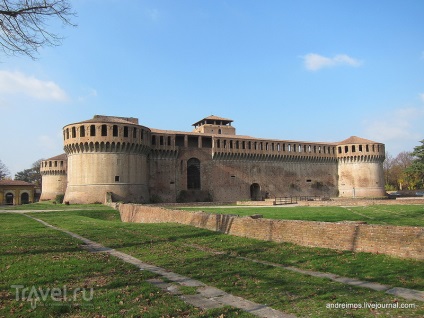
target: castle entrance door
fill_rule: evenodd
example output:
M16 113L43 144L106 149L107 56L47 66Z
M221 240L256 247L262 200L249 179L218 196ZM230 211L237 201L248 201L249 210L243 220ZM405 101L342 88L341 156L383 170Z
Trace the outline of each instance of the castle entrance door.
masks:
M250 187L250 196L252 201L260 201L262 199L260 193L260 185L257 183L253 183Z

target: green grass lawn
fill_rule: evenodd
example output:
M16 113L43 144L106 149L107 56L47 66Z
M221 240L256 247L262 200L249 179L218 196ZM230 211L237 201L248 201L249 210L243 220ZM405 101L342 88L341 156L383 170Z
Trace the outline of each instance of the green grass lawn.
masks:
M345 221L365 221L370 224L383 224L405 226L424 226L424 205L372 205L368 206L342 207L333 206L325 207L306 207L302 206L282 207L220 207L182 208L180 209L191 211L203 211L207 213L233 214L241 216L247 216L255 214L262 214L264 218L275 219L295 220L316 221L332 222Z
M383 283L393 286L424 290L424 262L363 253L342 252L325 249L300 247L295 245L267 242L231 236L187 226L172 224L146 224L120 223L117 211L111 210L105 211L69 211L53 213L33 213L35 217L40 218L51 224L67 229L110 247L118 249L153 264L196 279L239 296L261 303L267 304L276 309L296 314L300 317L374 317L378 315L385 317L415 317L424 316L423 303L398 299L383 293L345 285L327 280L298 274L280 268L244 260L236 256L242 256L307 269L329 272L345 276ZM417 309L380 309L376 310L364 309L327 309L326 304L345 303L392 303L398 301L402 303L416 303Z
M0 205L0 210L57 210L68 210L81 209L81 208L89 210L93 209L96 210L109 210L110 208L104 205L100 204L96 204L74 205L56 204L52 201L43 201L41 202L33 203L29 204L17 205Z
M156 288L144 280L157 276L152 273L140 270L134 266L126 263L107 254L99 253L89 253L81 248L81 242L65 234L49 228L22 215L2 213L0 219L0 317L153 317L218 317L222 314L226 317L253 317L246 313L230 308L208 311L203 311L187 304L178 298ZM103 211L90 211L90 217L96 218L116 221L116 214ZM76 213L74 220L78 222L85 220ZM60 219L62 213L55 216ZM37 296L40 300L36 301Z

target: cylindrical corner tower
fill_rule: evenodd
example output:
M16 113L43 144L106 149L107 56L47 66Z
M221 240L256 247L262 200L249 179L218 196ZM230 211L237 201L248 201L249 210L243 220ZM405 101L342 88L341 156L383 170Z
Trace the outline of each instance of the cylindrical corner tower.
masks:
M140 203L149 201L148 178L148 166L147 157L150 150L150 128L138 125L138 119L95 115L93 119L68 125L63 128L64 142L64 148L68 156L68 184L64 201L72 203L103 203L106 199L106 194L111 193L113 201L134 202Z
M66 190L67 184L67 154L63 154L50 158L41 162L40 171L42 178L42 193L40 199L42 201L50 200L54 200L57 195L64 195Z
M385 159L385 148L384 144L379 143L353 136L337 144L338 174L339 197L381 197L385 195L384 180L383 163Z

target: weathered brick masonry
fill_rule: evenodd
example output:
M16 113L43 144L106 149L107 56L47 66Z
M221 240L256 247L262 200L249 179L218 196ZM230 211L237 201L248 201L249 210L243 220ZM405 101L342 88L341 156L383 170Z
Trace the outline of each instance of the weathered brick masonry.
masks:
M383 165L385 154L385 144L353 136L339 142L319 142L256 138L237 134L232 120L215 116L209 116L193 124L194 130L190 132L163 130L140 125L137 118L96 115L91 119L66 125L63 129L64 155L53 157L42 162L41 167L43 178L42 200L51 200L61 193L66 203L87 203L104 202L105 194L110 193L114 202L151 203L197 202L204 201L224 202L242 200L260 201L266 198L292 196L307 196L355 198L360 197L376 198L385 196Z
M288 242L309 247L318 247L359 252L380 253L403 258L424 259L424 227L370 225L348 222L338 223L282 220L260 219L254 219L250 217L241 217L217 214L209 214L202 212L192 212L167 209L155 206L130 204L119 204L118 208L123 222L149 223L179 223L237 236L246 237L277 242Z

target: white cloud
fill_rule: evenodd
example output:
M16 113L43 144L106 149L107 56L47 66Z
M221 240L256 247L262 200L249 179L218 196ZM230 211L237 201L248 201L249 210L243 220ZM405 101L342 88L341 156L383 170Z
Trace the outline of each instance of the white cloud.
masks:
M336 55L332 58L313 53L306 54L308 55L303 56L305 68L310 71L316 71L323 68L328 67L342 66L344 65L354 67L359 67L362 63L361 61L351 57L345 54Z
M56 150L60 152L60 149L63 147L62 136L63 138L62 131L58 131L55 136L45 135L41 135L37 137L38 145L41 149Z
M64 90L60 88L57 84L51 81L43 81L31 76L26 75L20 72L0 71L0 92L7 94L23 94L35 99L47 101L65 101L68 99L67 95Z
M424 133L422 122L424 119L424 106L419 107L404 107L389 111L373 119L368 119L363 121L364 129L364 136L372 140L385 143L389 152L394 153L404 151L411 151L418 141L423 139Z
M89 89L85 89L84 95L83 96L79 96L78 99L79 102L84 102L88 99L93 97L97 97L98 95L98 93L96 89L90 88Z

